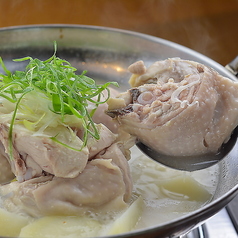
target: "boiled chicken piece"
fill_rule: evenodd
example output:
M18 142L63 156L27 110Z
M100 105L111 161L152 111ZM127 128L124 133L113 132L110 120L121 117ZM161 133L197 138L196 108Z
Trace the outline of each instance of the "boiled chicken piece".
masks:
M200 71L202 72L205 66L196 62L184 60L182 60L179 58L173 58L153 63L147 70L143 61L139 61L134 63L127 68L132 74L132 75L129 81L131 87L136 87L140 86L144 84L161 82L162 83L167 83L169 79L173 79L176 82L180 82L186 77L190 75L197 75Z
M0 184L3 184L8 182L12 180L13 178L14 180L15 175L13 173L11 169L11 167L6 156L5 155L3 146L0 143Z
M9 135L9 129L7 125L1 124L0 129L0 141L4 148L5 157L7 157L11 165L13 173L17 176L18 181L22 181L43 175L41 174L49 173L59 177L64 177L68 178L75 177L82 172L85 167L88 160L89 152L87 147L80 149L82 146L82 140L74 134L71 130L65 127L61 126L51 129L44 130L44 135L34 136L34 132L29 131L23 126L19 125L15 125L13 131L12 155L13 159L9 157L11 156L8 133ZM59 143L51 139L51 138L56 136ZM64 146L60 143L66 144Z
M98 212L116 211L127 207L127 203L130 199L132 188L132 183L128 163L125 157L125 150L122 143L117 142L113 144L108 148L102 151L90 161L89 160L85 168L79 175L74 178L61 178L49 175L31 179L20 183L17 181L0 187L0 194L3 199L3 205L7 210L22 213L26 213L34 217L38 217L44 215L81 215L91 211Z
M96 127L100 136L99 140L98 140L91 136L88 140L87 143L87 147L89 151L89 157L90 159L96 155L98 153L104 149L110 146L117 138L117 136L113 133L105 126L102 124L97 124Z
M238 123L238 83L220 75L212 69L196 62L174 58L156 62L147 69L142 62L131 65L129 69L133 74L129 82L133 87L126 92L121 94L115 99L109 100L109 109L106 113L119 122L122 128L127 132L135 136L145 144L159 152L169 155L180 156L185 156L198 155L208 153L216 153L222 144L228 140L231 133ZM138 68L142 67L140 71Z
M94 122L98 124L102 123L114 133L117 133L118 131L118 123L105 113L105 112L108 108L108 107L107 103L101 103L103 104L99 104L92 118ZM112 97L112 98L116 97L119 93L118 91L114 89L109 87L108 90L109 88L110 97ZM108 97L108 93L105 89L105 91L101 96L101 102L105 101ZM89 106L89 110L92 105L91 103Z

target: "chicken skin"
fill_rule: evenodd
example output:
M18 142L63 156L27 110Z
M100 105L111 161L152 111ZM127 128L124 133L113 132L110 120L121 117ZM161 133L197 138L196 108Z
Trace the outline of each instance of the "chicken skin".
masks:
M129 81L132 87L126 92L122 93L115 99L110 99L107 114L116 120L120 124L121 128L132 135L136 136L139 140L148 146L161 153L174 156L190 156L208 153L216 153L222 144L228 140L231 133L238 123L238 83L220 75L212 69L196 62L174 58L156 62L147 69L142 62L137 62L128 68L133 74Z

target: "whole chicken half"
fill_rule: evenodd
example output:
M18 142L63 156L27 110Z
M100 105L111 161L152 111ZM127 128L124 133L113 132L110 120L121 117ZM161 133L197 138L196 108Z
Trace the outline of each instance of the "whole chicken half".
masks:
M107 114L118 121L121 125L122 129L135 136L143 143L161 153L176 156L185 156L198 155L208 153L216 153L224 142L228 140L231 133L238 123L238 83L220 75L213 69L196 62L174 58L156 62L147 69L142 61L137 62L128 67L132 75L129 81L132 87L128 91L117 96L117 98L112 98L108 101L109 107Z

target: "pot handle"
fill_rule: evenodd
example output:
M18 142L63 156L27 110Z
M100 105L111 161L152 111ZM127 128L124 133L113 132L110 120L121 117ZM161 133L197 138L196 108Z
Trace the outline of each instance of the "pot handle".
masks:
M234 75L237 77L238 77L238 55L235 59L225 66L225 68L229 71Z

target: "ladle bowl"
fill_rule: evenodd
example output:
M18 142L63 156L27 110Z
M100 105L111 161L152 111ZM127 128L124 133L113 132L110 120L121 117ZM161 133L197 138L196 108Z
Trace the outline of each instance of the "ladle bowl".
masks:
M136 145L141 151L149 157L157 162L162 164L168 167L179 170L190 171L190 172L207 168L216 164L225 158L230 152L233 148L236 143L238 134L238 127L236 127L233 131L229 139L226 143L223 143L219 150L215 153L204 154L195 156L173 156L160 153L154 150L140 141L137 141Z

